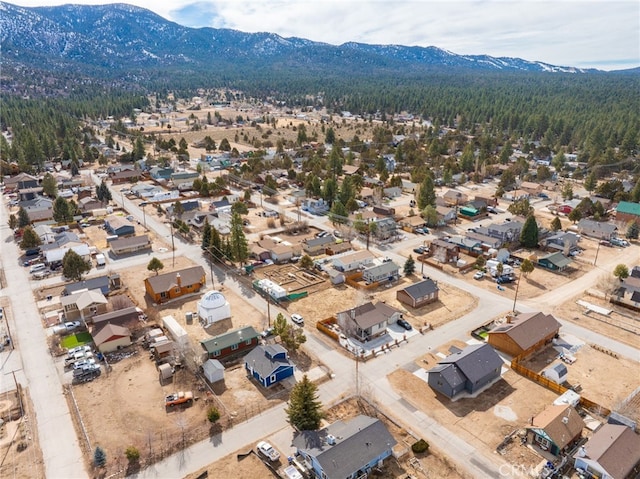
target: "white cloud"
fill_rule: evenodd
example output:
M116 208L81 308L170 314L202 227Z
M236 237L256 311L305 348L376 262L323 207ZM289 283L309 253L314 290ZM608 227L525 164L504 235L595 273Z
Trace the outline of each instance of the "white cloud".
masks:
M151 9L160 15L185 26L227 28L248 32L273 32L286 37L293 36L335 44L353 41L365 43L435 46L460 54L485 54L495 56L509 56L567 66L599 67L604 69L627 68L640 65L640 3L635 0L608 1L604 0L522 0L518 1L492 0L476 1L386 0L203 0L196 2L185 0L130 0L132 4ZM17 0L18 4L29 6L67 3L63 0ZM74 3L102 4L105 0L74 0Z

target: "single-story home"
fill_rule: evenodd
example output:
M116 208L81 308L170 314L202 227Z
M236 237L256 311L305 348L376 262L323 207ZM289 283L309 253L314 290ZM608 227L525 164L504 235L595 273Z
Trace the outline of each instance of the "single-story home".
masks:
M322 254L324 254L327 248L335 242L335 238L331 235L326 236L318 238L312 238L302 241L302 248L305 253L311 256Z
M573 406L569 405L551 405L539 414L531 419L531 423L526 428L526 442L543 450L557 456L564 450L569 448L573 443L580 439L585 423Z
M538 258L537 263L540 267L554 271L562 271L566 269L573 261L570 257L566 257L562 252L558 251Z
M120 238L109 243L110 249L115 256L120 255L141 252L149 250L152 246L148 235L143 235L139 236L133 236L124 238Z
M314 477L325 479L353 479L367 476L383 461L392 455L393 449L397 442L380 420L375 418L359 415L347 421L339 420L325 428L317 431L300 431L295 433L292 443L306 468L313 471Z
M111 180L113 185L120 184L131 182L137 182L140 176L140 172L135 170L121 170L110 175Z
M617 204L616 210L616 221L621 222L626 224L630 222L634 222L640 227L640 203L634 202L622 201Z
M520 185L520 189L532 196L537 196L543 192L543 187L541 184L533 182L523 181Z
M572 232L559 232L543 239L541 243L542 248L553 251L560 251L568 253L576 249L579 240L579 236Z
M612 223L602 222L586 219L582 219L577 223L578 231L580 234L602 240L609 240L617 235L618 227Z
M108 301L102 293L98 290L77 291L76 293L61 297L61 302L66 319L69 320L80 318L85 319L106 312Z
M99 200L95 198L90 197L86 197L78 200L78 205L80 209L86 212L91 211L95 209L103 208L104 204Z
M397 291L396 295L396 299L402 303L415 308L419 308L427 304L429 304L438 300L439 288L436 281L435 281L430 278L424 280Z
M473 394L500 378L503 361L493 348L487 343L468 346L464 349L453 353L441 361L433 368L428 371L428 383L431 388L451 399L463 393Z
M105 324L111 324L121 326L134 326L138 323L141 316L143 314L140 309L134 306L130 306L101 314L92 316L91 321L96 328L100 328Z
M145 290L155 303L161 303L189 294L197 292L206 284L206 275L202 266L195 266L181 270L152 276L144 280L145 284Z
M337 313L336 318L338 324L347 335L363 341L385 334L389 324L395 323L397 319L402 318L402 311L392 307L385 303L379 302L374 305L371 301L364 304L348 310Z
M132 344L131 337L131 333L128 328L113 324L107 324L97 331L92 333L93 340L96 347L100 352L105 353L112 352Z
M119 236L133 236L135 233L135 226L130 222L124 218L119 216L113 216L105 219L104 221L106 230L111 234Z
M229 359L246 354L258 346L260 335L253 327L249 326L242 328L233 330L206 340L201 340L201 345L206 353L208 359L219 359L217 360Z
M449 189L443 196L444 201L446 205L453 206L457 206L464 205L468 200L468 196L464 193L455 190Z
M400 267L391 260L386 260L381 263L365 267L363 271L363 278L368 284L384 281L394 281L399 279Z
M626 479L632 477L637 477L640 472L640 436L627 426L614 424L603 424L593 435L586 444L580 447L573 457L575 461L574 465L575 469L584 471L591 477L602 479Z
M90 261L91 256L91 252L87 244L76 244L71 246L67 245L63 248L58 248L49 250L44 252L44 263L51 265L62 262L65 255L69 250L73 250L77 254L85 261Z
M104 275L65 285L62 295L68 295L80 290L99 290L103 295L107 295L112 289L118 289L120 286L120 276L117 274Z
M334 268L339 271L346 272L355 270L364 267L372 265L375 258L374 254L367 250L361 250L338 255L331 258Z
M258 346L246 355L244 359L245 367L249 374L260 383L263 387L268 388L281 381L294 375L295 368L294 364L290 362L285 348L278 344L273 345Z
M508 316L506 324L503 324L488 332L487 341L490 345L503 352L512 356L517 356L531 353L552 342L553 338L557 336L561 325L552 315L539 312L533 312L531 313L523 313L516 316Z

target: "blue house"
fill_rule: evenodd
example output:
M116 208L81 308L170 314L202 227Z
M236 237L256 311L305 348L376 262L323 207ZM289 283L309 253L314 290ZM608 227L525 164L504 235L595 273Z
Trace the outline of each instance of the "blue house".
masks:
M289 361L286 350L281 345L277 345L258 346L245 356L245 367L251 376L259 382L263 387L267 388L294 374L295 366Z
M347 421L338 421L319 431L300 431L295 434L292 442L297 452L301 457L306 468L313 471L314 477L326 479L353 479L367 476L380 462L392 455L392 449L397 443L385 426L380 420L363 415L359 415Z

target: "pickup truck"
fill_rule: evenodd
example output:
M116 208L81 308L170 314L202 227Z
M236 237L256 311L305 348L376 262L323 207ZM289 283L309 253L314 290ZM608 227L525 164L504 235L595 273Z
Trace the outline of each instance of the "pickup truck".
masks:
M171 408L177 405L186 404L191 404L193 401L193 395L192 391L188 391L184 392L176 392L166 396L165 399L165 407Z

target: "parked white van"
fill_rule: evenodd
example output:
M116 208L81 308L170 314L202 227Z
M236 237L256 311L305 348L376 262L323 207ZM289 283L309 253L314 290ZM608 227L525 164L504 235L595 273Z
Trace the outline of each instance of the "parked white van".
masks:
M32 274L39 271L44 271L42 270L46 269L46 265L42 263L36 263L38 264L33 264L30 268L30 273Z

